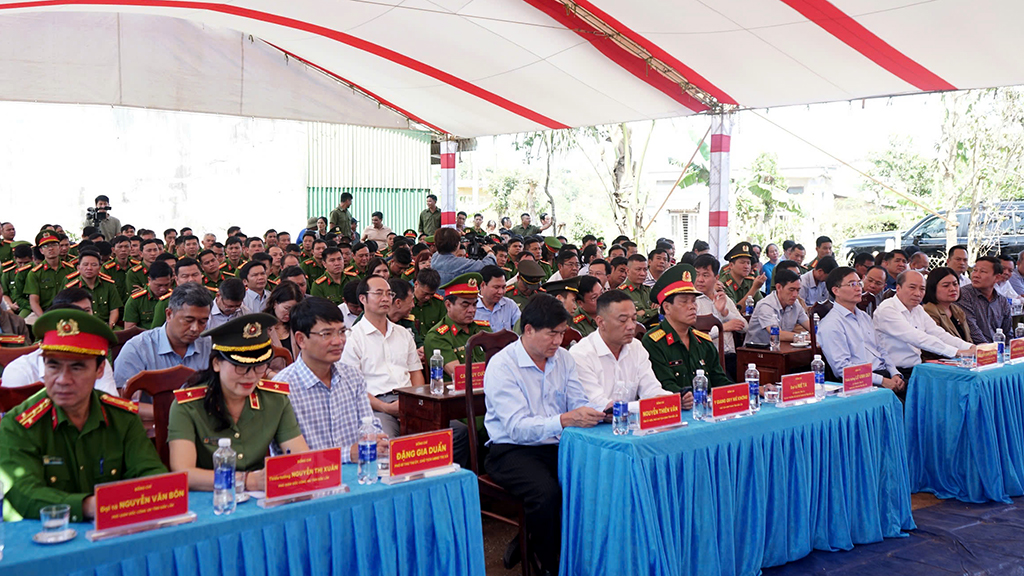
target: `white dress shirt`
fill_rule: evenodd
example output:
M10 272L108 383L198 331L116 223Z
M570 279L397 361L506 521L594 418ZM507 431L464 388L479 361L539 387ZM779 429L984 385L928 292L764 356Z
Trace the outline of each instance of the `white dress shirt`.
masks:
M633 339L620 350L618 358L615 357L601 336L600 331L595 331L575 344L569 351L576 362L577 374L591 404L605 407L611 400L616 384L621 381L626 385L627 401L671 394L663 388L653 372L648 353L639 340Z
M1011 284L1009 280L997 283L996 283L994 287L997 293L1005 298L1014 299L1018 298L1019 294L1015 291Z
M411 386L410 371L422 370L422 364L416 351L416 346L410 331L387 320L386 334L382 334L365 316L362 321L356 323L348 337L341 359L342 363L360 370L365 378L367 392L374 396L390 393L393 389Z
M713 300L704 294L699 294L696 299L698 316L711 314L719 320L724 323L730 320L739 320L743 323L743 327L737 332L745 333L747 325L746 321L739 312L732 300L726 296L725 300L727 310L724 316L718 312ZM735 353L735 339L733 336L734 332L727 332L724 348L726 354ZM718 327L714 326L709 333L712 338L717 349L718 344L719 332Z
M2 387L18 387L30 385L42 381L45 368L42 350L38 349L14 360L3 369ZM113 396L119 396L115 382L113 369L109 362L105 360L104 371L103 375L95 381L94 388Z
M343 315L345 326L351 330L354 326L360 315L350 312L347 303L343 303L338 306Z
M935 322L920 305L909 311L898 297L893 296L883 301L874 312L873 321L878 337L879 345L885 349L896 366L902 368L909 368L921 363L921 351L923 350L946 357L953 357L960 350L969 349L972 345L950 334L940 327Z

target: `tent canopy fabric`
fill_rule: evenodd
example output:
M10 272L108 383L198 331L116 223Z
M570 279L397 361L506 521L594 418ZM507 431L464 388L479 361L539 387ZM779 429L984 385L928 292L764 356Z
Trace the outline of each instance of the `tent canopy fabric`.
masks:
M1015 28L1024 17L1024 2L1015 0L484 0L241 0L223 3L185 0L0 0L0 99L120 105L429 130L467 137L678 116L724 109L770 107L932 91L1024 84L1024 67L1017 62L1024 40Z

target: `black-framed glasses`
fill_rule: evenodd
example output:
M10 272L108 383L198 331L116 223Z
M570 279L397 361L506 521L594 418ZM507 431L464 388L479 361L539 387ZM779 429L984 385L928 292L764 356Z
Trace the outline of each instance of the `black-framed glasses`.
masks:
M267 373L269 369L269 363L261 363L261 364L250 366L234 365L234 371L236 375L243 376L247 374L251 371L256 375L261 377Z

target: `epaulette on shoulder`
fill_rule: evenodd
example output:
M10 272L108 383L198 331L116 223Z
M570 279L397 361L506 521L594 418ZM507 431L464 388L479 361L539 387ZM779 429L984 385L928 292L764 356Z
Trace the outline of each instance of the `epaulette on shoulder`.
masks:
M654 343L660 341L666 334L663 329L660 328L648 334Z
M205 286L211 293L215 295L219 293L219 289L215 287L211 286Z
M221 270L225 269L228 265L229 264L225 261L220 264L219 269Z
M197 386L176 390L174 392L175 398L179 405L204 398L207 390L206 386Z
M358 272L348 269L346 269L344 273L346 275L353 277L357 277L359 276Z
M72 268L76 267L78 262L78 257L67 260L65 260L61 263L65 266L72 267Z
M410 321L414 321L416 320L415 315L411 314L409 314L403 319Z
M106 274L102 273L100 273L98 277L104 281L111 283L116 283L114 279L110 276Z
M16 272L20 273L32 269L32 265L30 264L26 264L21 266L16 269Z
M21 345L25 343L26 338L24 335L4 334L0 334L0 344Z
M174 291L168 291L167 293L162 296L157 300L161 301L166 300L170 298L173 292Z
M279 280L271 279L267 279L267 283L272 285L276 287L277 286L281 283L280 282Z
M6 272L11 270L15 268L16 266L16 261L12 260L9 261L4 263L3 264L1 269L0 267L0 271Z
M450 326L446 324L442 324L436 328L437 333L442 334L443 336L443 334L447 333L450 328Z
M707 340L707 341L711 342L713 341L712 337L708 334L704 332L693 329L692 330L693 334L697 335L700 338Z
M304 261L303 260L303 264L311 265L315 264L315 260L311 258Z
M479 326L486 327L490 327L490 325L489 321L483 320L474 320L474 323Z
M146 295L148 291L146 289L142 289L132 293L129 298L136 299L142 297Z
M112 261L109 261L103 265L103 268L108 270L113 268L117 265L115 260L110 260Z
M415 266L411 266L410 268L403 273L403 275L411 275L414 271L415 273Z
M258 383L257 387L262 390L287 395L290 393L290 386L288 383L266 380L262 380Z
M39 271L44 265L44 263L42 263L35 265L31 270L34 272Z
M314 281L315 284L321 284L326 281L328 277L325 275L321 276L321 277Z
M76 271L75 273L69 274L64 278L67 280L72 280L77 278L80 276L80 272Z
M81 283L81 280L76 279L66 283L64 287L65 289L78 288Z
M139 405L131 400L117 397L108 394L104 394L100 396L100 401L108 405L113 406L132 413L137 414L139 410Z
M435 293L434 295L433 293L433 297L438 300L443 300L443 297Z
M755 276L751 275L746 277L745 276L745 280L754 280L755 278Z
M574 323L579 323L585 319L586 318L585 314L579 314L572 319Z
M131 270L133 272L138 272L142 270L142 264L138 264L138 265L132 267Z
M625 282L620 285L617 289L622 290L631 290L633 289L629 286L628 282Z
M38 422L43 415L49 410L52 405L52 401L45 397L24 411L16 417L16 421L26 429Z

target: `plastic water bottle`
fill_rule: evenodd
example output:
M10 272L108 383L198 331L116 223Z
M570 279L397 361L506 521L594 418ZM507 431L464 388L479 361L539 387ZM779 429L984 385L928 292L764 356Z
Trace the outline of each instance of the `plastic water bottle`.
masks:
M388 442L378 443L378 469L381 471L387 471L389 468L389 440ZM374 423L375 433L378 435L384 435L384 430L380 418L374 417Z
M816 340L818 336L818 329L820 322L820 317L818 313L814 313L813 315L814 333Z
M693 416L695 420L703 420L711 415L707 405L708 399L708 380L704 373L704 370L697 370L692 382L694 403L693 408Z
M812 370L814 374L815 392L815 396L819 399L824 398L825 394L825 390L824 386L825 382L825 364L820 355L816 354L813 358L811 365Z
M372 416L362 417L362 425L359 430L358 459L358 480L359 484L373 484L377 482L378 478L377 444L376 437L376 430Z
M443 369L444 363L440 350L434 350L430 362L430 393L433 395L443 395L444 391L443 375L444 375Z
M754 308L754 300L752 296L747 296L745 303L745 316L748 318L752 316Z
M612 394L613 408L612 419L613 435L625 435L629 433L629 417L628 398L626 398L626 384L621 380L617 382Z
M773 324L770 328L770 349L776 351L780 350L781 346L780 333L780 328L777 324Z
M745 375L745 379L749 387L749 406L751 411L758 411L760 408L759 381L759 372L754 363L749 363Z
M994 337L994 341L997 345L997 355L999 364L1004 362L1005 342L1005 336L1000 328L998 328L995 333Z
M213 507L215 515L230 514L236 510L236 486L235 482L237 457L235 452L231 447L231 438L219 438L218 447L213 456L214 480Z
M1016 328L1015 329L1015 338L1020 338L1024 337L1024 323L1018 323Z

